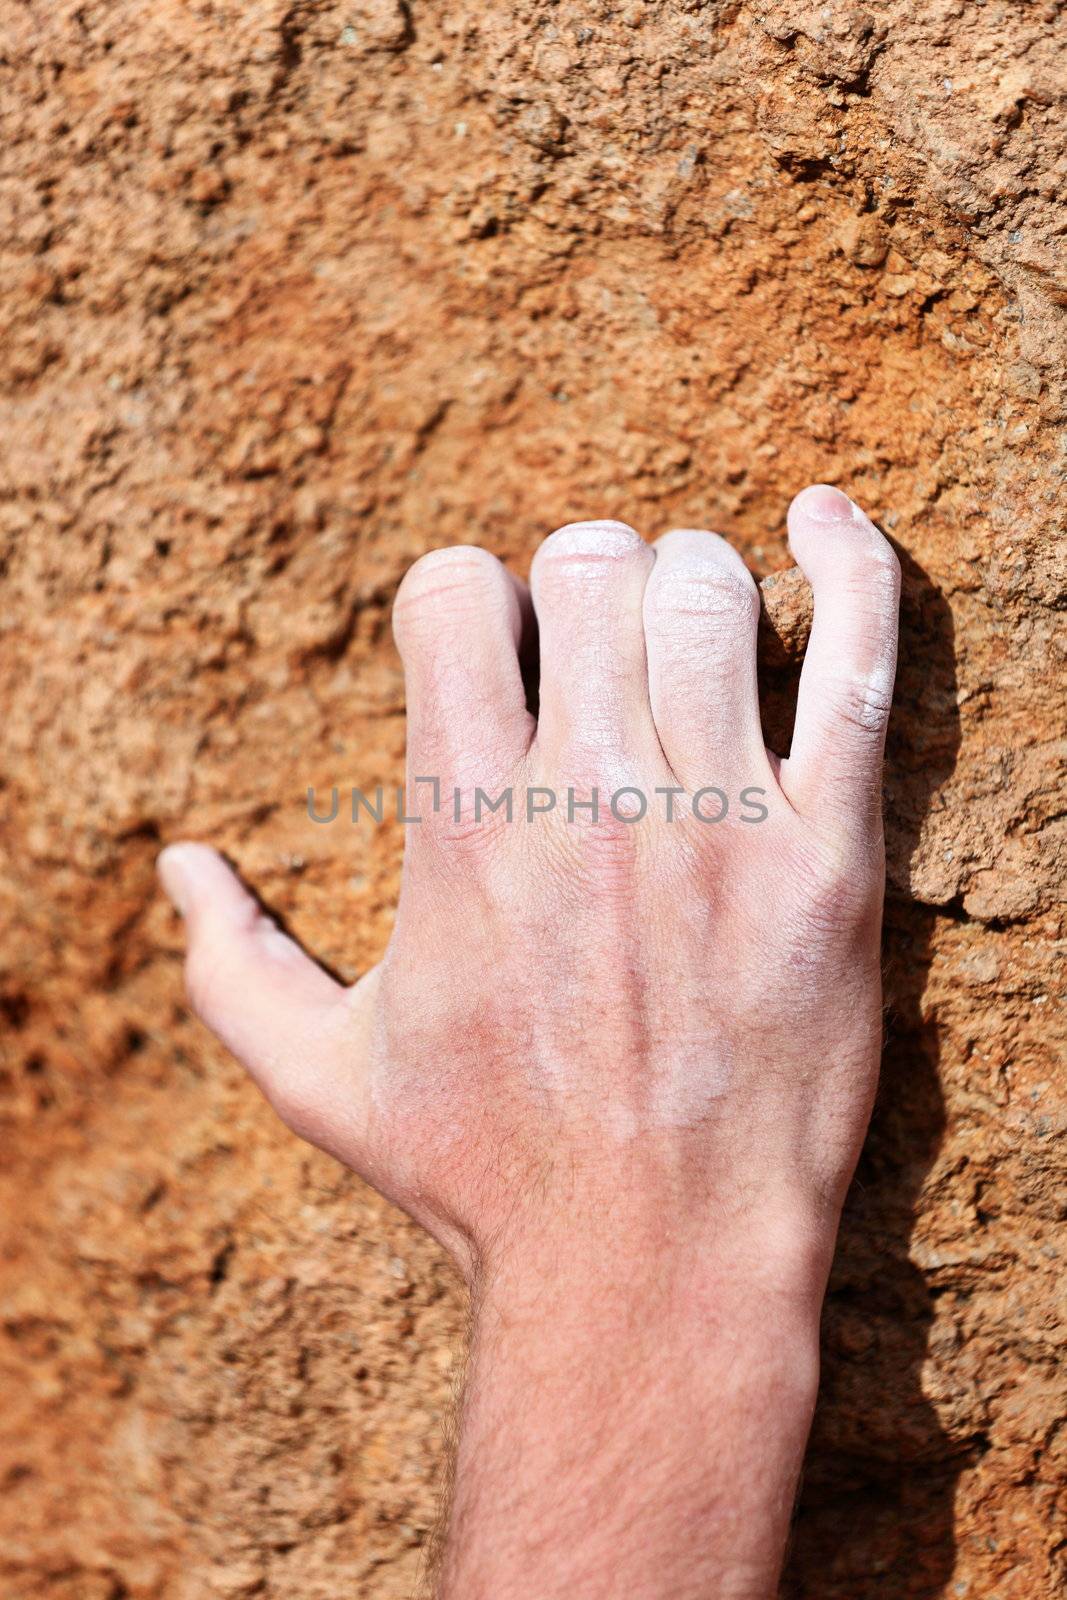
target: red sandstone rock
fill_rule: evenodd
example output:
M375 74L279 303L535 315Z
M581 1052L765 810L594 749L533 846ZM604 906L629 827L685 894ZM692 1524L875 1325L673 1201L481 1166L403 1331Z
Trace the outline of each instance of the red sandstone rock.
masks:
M398 578L422 549L474 539L522 567L553 525L589 514L624 517L650 536L675 523L723 530L774 585L765 591L768 733L787 742L791 671L806 630L804 585L785 574L784 511L792 492L816 478L847 486L898 543L905 571L901 667L887 772L887 1051L881 1098L845 1222L826 1315L826 1373L785 1588L805 1600L1049 1600L1064 1590L1064 1051L1055 1005L1063 892L1062 519L1064 122L1055 6L753 4L528 0L505 9L386 0L59 0L7 10L0 244L0 497L4 772L2 1002L0 1593L12 1600L405 1597L433 1523L435 1461L465 1319L462 1292L434 1247L339 1168L296 1144L185 1010L180 981L181 933L153 885L160 842L185 833L218 841L314 951L349 976L377 957L389 932L402 829L317 828L304 813L307 785L393 783L402 767L404 695L387 619Z

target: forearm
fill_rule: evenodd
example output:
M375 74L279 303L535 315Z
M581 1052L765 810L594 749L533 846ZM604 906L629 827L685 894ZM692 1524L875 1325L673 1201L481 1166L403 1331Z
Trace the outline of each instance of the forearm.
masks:
M661 1257L591 1263L564 1247L547 1269L489 1289L476 1311L467 1390L462 1408L453 1502L438 1594L441 1600L555 1600L555 1596L644 1600L764 1600L774 1593L817 1385L819 1285L798 1295L739 1285L693 1261L668 1266Z

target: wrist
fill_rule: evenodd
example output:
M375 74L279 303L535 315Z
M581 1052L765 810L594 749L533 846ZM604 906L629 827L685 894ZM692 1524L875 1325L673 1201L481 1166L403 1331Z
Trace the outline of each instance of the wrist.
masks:
M830 1252L746 1233L745 1238L636 1249L632 1234L617 1231L608 1239L579 1236L543 1238L519 1252L506 1251L477 1279L472 1292L473 1335L472 1362L491 1349L493 1357L548 1370L565 1350L574 1377L582 1362L607 1382L646 1383L656 1388L716 1389L728 1370L731 1384L772 1386L780 1401L809 1411L817 1388L819 1322Z
M795 1197L761 1205L759 1212L711 1215L697 1206L647 1200L647 1190L624 1191L583 1205L570 1196L564 1209L543 1203L535 1216L518 1212L483 1250L472 1252L468 1269L475 1322L486 1313L520 1321L550 1297L582 1307L592 1298L621 1311L629 1304L641 1304L647 1317L684 1327L689 1320L708 1327L725 1315L738 1322L772 1315L798 1327L817 1326L836 1239L839 1212L816 1208Z
M719 1249L637 1248L631 1232L617 1225L611 1233L552 1234L498 1255L476 1284L468 1381L462 1416L445 1596L515 1592L519 1574L538 1573L538 1593L552 1600L578 1591L603 1600L616 1593L615 1571L629 1573L631 1593L693 1599L710 1593L763 1600L773 1592L817 1389L820 1285L786 1289L777 1273L748 1271L753 1245L720 1254ZM490 1550L472 1548L472 1530L488 1518L499 1528Z

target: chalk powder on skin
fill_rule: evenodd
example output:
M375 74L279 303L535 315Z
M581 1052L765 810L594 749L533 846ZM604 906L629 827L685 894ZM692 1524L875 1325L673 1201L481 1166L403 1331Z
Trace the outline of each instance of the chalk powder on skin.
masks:
M694 1127L707 1119L717 1103L727 1094L734 1076L730 1051L723 1041L713 1039L710 1034L698 1040L679 1041L672 1050L670 1061L654 1075L645 1089L646 1098L641 1106L614 1096L607 1098L601 1109L605 1128L620 1143L626 1143L649 1129L663 1128L682 1129Z
M733 1053L726 1040L709 1030L699 1037L677 1039L673 1044L667 1070L656 1077L653 1084L650 1111L655 1126L688 1127L703 1121L729 1089L734 1077Z
M865 724L876 730L881 726L892 697L896 671L897 647L895 629L878 629L878 654L867 676L859 682L868 702L864 718ZM881 592L878 602L894 613L899 603L899 592L896 559L879 543L874 555L878 563L877 586ZM871 527L865 517L854 508L867 527Z
M634 1093L628 1096L610 1092L618 1083L613 1073L607 1079L608 1088L601 1109L605 1127L619 1143L626 1143L649 1129L687 1129L704 1122L728 1093L735 1078L734 1054L729 1042L718 1029L710 1028L671 1037L669 1050L659 1051L649 1064L647 1080L634 1086Z
M605 1127L620 1143L630 1141L648 1127L692 1127L707 1117L717 1101L726 1094L734 1076L732 1054L727 1042L706 1032L697 1037L673 1039L669 1060L659 1064L649 1083L641 1086L643 1104L608 1092L599 1110ZM569 559L589 558L589 572L584 584L590 599L598 599L606 576L601 563L633 556L636 535L617 523L576 525L561 531ZM723 583L712 586L699 582L685 583L685 604L709 613L750 612L753 600L740 577L735 578L726 570ZM542 1063L540 1069L556 1092L565 1094L571 1086L572 1072L562 1072L557 1064ZM600 692L619 697L621 688L605 673Z
M879 629L878 634L878 653L867 674L858 678L855 685L858 691L857 714L865 726L877 731L885 720L886 711L891 701L896 673L896 644L893 632ZM897 579L895 566L887 556L879 553L878 587L884 590L884 602L887 609L895 609L898 603Z
M643 548L643 541L626 525L607 521L567 525L554 533L538 551L531 576L535 607L550 582L553 565L567 566L568 615L574 614L571 608L602 613L611 603L615 564L633 559L636 550ZM578 705L569 708L580 717L582 738L589 748L614 750L625 722L626 702L625 687L617 669L618 653L611 643L595 636L590 642L574 637L559 641L575 660L584 664L575 681Z
M856 678L854 684L857 694L857 715L862 724L877 732L885 718L885 710L891 700L895 680L897 652L895 630L878 629L878 653L867 674ZM809 503L804 504L804 514L813 522L826 525L844 525L851 521L871 537L866 554L878 567L879 604L895 612L899 602L897 559L861 507L842 494L841 498L848 506L847 513L818 511Z

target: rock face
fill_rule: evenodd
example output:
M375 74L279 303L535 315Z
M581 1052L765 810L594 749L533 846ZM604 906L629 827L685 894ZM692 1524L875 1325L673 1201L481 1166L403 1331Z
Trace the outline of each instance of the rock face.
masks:
M0 485L4 811L2 876L0 1591L12 1600L406 1597L434 1520L435 1470L465 1319L462 1291L434 1247L352 1178L290 1138L184 1008L178 927L153 885L154 854L179 833L216 840L313 951L348 976L376 958L389 934L403 829L309 822L306 788L393 783L402 769L404 696L387 620L394 586L417 553L473 539L522 567L551 527L587 515L620 516L651 536L676 523L725 531L761 575L782 573L787 499L813 478L846 485L898 543L905 571L901 668L888 763L887 1051L880 1103L846 1217L826 1314L824 1383L785 1586L794 1600L1049 1600L1065 1591L1064 1053L1054 1005L1063 886L1061 608L1065 126L1055 4L873 1L865 8L727 0L527 0L499 9L463 0L58 0L6 9L0 244ZM783 574L767 590L768 727L788 739L789 678L805 629L803 585Z

